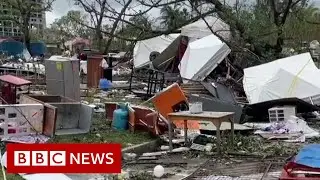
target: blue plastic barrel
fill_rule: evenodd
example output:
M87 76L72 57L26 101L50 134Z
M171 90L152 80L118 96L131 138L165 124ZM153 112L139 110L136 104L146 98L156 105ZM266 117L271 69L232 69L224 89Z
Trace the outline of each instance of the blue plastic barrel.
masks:
M112 87L112 84L109 80L105 79L100 79L99 84L100 89L105 90L107 90Z
M121 130L126 130L128 129L128 125L129 113L126 105L124 104L119 104L117 109L113 112L113 117L112 126L114 129Z

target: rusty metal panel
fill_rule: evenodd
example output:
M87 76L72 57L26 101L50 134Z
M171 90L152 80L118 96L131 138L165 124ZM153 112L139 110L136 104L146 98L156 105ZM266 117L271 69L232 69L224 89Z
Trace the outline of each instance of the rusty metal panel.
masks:
M99 81L102 75L102 68L100 66L101 60L102 62L103 56L101 55L97 55L93 56L89 56L88 58L87 67L87 87L90 88L97 88L99 85Z
M117 103L115 102L106 102L105 105L106 114L106 118L107 120L111 120L112 122L113 118L113 113L115 109L116 111L117 107Z
M57 116L57 108L48 104L45 104L44 119L43 130L43 134L50 137L54 136L55 132L55 127Z

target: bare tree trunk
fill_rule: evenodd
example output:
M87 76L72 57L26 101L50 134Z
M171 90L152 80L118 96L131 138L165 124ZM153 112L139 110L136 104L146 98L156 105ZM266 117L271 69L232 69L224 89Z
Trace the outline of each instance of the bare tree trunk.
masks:
M30 37L29 19L31 19L27 16L23 18L23 29L24 39L24 43L28 51L31 52Z

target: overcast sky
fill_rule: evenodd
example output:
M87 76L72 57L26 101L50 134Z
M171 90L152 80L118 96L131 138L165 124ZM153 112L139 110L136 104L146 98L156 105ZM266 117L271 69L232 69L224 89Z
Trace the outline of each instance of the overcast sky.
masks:
M68 11L72 10L76 10L80 9L76 6L74 6L72 0L56 0L53 5L53 10L50 12L46 12L46 20L47 26L51 24L55 19L59 18L64 15L66 15ZM320 6L320 0L311 0L318 6ZM235 0L231 0L229 1L233 1Z

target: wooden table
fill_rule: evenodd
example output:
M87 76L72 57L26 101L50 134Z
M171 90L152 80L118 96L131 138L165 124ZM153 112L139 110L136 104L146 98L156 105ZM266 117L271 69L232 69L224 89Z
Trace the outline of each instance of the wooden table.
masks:
M233 146L234 140L234 122L233 120L234 112L219 112L203 111L202 113L196 114L192 114L188 111L182 111L180 112L172 113L168 114L169 120L170 121L169 126L169 142L170 152L173 148L172 141L173 136L172 138L173 132L171 122L182 120L184 121L184 133L185 141L186 143L188 139L187 134L188 127L187 129L187 121L207 121L212 122L216 129L217 146L218 154L222 153L221 152L221 140L220 127L222 122L230 122L231 124L231 146Z

